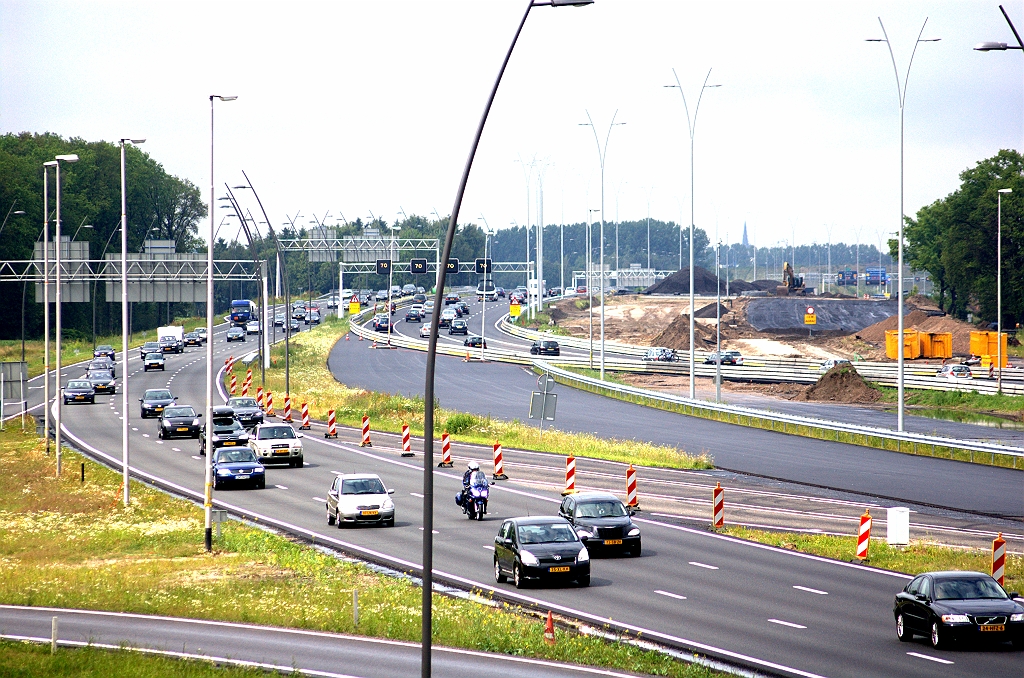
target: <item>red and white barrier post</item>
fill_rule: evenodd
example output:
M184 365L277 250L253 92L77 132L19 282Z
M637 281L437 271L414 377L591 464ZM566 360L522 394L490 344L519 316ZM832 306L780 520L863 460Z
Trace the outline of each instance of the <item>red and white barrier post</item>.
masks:
M445 430L442 434L442 460L438 465L438 467L450 468L454 466L451 458L451 446L449 433Z
M273 407L273 394L268 390L266 396L267 406L265 415L268 417L277 417Z
M871 530L872 520L869 509L866 509L865 513L861 516L856 551L856 557L861 560L867 559L868 555L870 534Z
M362 440L360 446L363 447L372 447L370 436L370 420L368 416L364 415L362 418Z
M332 409L328 411L328 429L325 434L325 438L337 438L336 421L335 414L335 410Z
M575 457L569 455L566 459L565 482L565 487L562 492L562 496L575 493L575 470L576 462Z
M495 479L508 479L508 477L503 471L502 446L498 440L496 440L493 447L493 464L494 468L492 478Z
M638 511L639 507L637 492L636 471L631 463L627 470L626 479L627 501L627 506Z
M403 450L401 456L404 457L412 457L413 453L411 447L411 442L409 425L407 423L403 423L402 428L402 442Z
M724 527L724 490L721 488L720 483L716 483L716 487L713 491L713 526L716 528L720 528Z
M230 385L230 394L235 396L236 390L236 375L232 372L231 376Z
M246 379L243 383L241 391L241 396L247 396L249 391L250 385L250 380Z
M234 360L234 356L232 355L225 359L225 365L227 366L231 364Z
M308 404L304 402L301 405L301 412L302 422L299 430L308 430L311 428L309 416Z
M289 423L293 421L291 414L291 403L290 394L286 392L284 399L284 407L283 416L282 420Z
M256 396L258 405L261 409L264 407L264 403L263 390L262 386L257 386L257 392Z
M993 541L992 552L992 577L997 580L1000 585L1004 585L1005 567L1005 559L1006 543L1002 536L1001 531Z
M252 377L253 377L252 370L251 368L247 370L247 373L245 378L244 383L251 383Z

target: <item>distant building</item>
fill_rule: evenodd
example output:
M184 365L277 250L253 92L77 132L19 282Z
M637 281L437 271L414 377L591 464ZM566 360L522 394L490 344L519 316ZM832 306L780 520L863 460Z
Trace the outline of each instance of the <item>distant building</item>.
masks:
M749 247L748 237L747 232L747 227L746 223L744 223L742 239L742 246L745 248Z

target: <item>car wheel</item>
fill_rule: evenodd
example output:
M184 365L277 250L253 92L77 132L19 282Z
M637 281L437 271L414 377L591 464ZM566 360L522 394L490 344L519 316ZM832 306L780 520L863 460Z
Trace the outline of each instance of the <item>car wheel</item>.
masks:
M386 521L385 524L386 527L394 527L395 523L395 519L393 516L392 518Z
M520 566L518 562L513 563L513 582L516 588L524 588L526 583L521 574Z
M162 428L158 431L158 438L162 440L165 436L164 437L164 432Z
M636 546L631 548L630 553L632 557L640 557L642 552L642 546L640 542L637 542Z
M898 613L896 621L896 632L898 639L902 642L908 642L913 639L913 634L905 624L904 616Z
M343 522L340 517L340 513L336 510L335 515L336 521L338 529L341 529L343 526Z
M327 519L328 525L334 525L336 520L336 517L330 511L328 507L327 514Z
M579 587L589 587L591 579L591 575L589 574L579 576L577 579L577 583Z
M148 372L149 370L148 366L144 366L144 372Z
M501 572L500 566L497 556L494 559L494 575L496 583L505 583L508 577Z
M938 622L933 622L931 629L930 640L934 649L944 649L946 645L946 634L943 633Z

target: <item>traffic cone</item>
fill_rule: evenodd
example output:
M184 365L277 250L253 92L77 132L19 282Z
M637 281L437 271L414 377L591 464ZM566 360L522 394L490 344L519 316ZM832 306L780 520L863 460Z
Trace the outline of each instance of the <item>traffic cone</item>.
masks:
M552 613L549 609L545 625L544 636L544 641L549 645L556 645L556 640L554 632L553 619Z
M467 351L465 355L464 362L470 362L470 360L471 360L469 351Z

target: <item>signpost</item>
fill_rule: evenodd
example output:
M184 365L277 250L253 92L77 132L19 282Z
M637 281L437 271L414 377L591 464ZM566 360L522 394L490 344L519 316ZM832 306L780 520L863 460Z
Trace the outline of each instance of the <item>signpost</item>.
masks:
M509 314L513 319L517 319L521 314L521 305L518 303L510 303L510 310Z
M547 374L543 374L538 377L537 383L540 390L532 392L529 414L529 418L539 420L541 431L543 431L543 423L545 420L554 422L557 402L557 394L550 392L555 383L554 378Z
M816 313L814 307L810 306L805 307L804 324L809 326L809 336L812 336L812 330L810 326L816 325Z
M27 377L27 362L0 362L0 430L2 430L3 422L5 415L4 406L6 402L16 402L20 404L21 408L22 429L24 429L25 410L27 405L25 395L25 384Z

